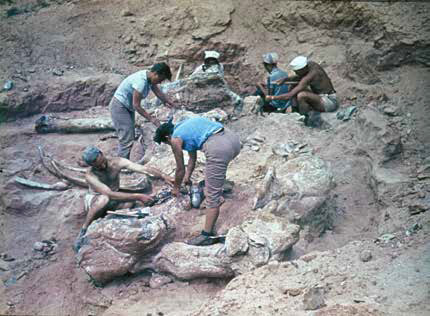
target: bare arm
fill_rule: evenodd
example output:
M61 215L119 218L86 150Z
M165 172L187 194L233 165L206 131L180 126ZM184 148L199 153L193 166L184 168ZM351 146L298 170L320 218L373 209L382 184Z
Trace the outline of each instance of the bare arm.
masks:
M189 159L185 176L184 181L186 184L190 183L190 179L193 172L194 171L197 159L197 152L195 151L191 152L189 152Z
M162 179L171 184L173 184L174 180L174 179L161 171L159 169L141 165L133 162L127 159L121 158L119 158L119 164L121 168L125 168L129 170L149 175L153 177Z
M95 175L90 172L87 172L85 177L88 184L93 190L101 194L108 196L111 200L128 201L134 201L139 200L143 202L150 200L150 197L144 194L134 193L129 193L112 191L109 187L100 181Z
M158 127L160 126L160 122L155 118L152 116L145 110L141 107L141 103L142 97L140 93L136 90L133 90L133 101L132 99L134 109L141 115L151 122L157 127Z
M171 108L174 108L175 106L174 102L173 102L159 89L158 85L152 85L151 88L154 93L163 103Z
M266 88L264 87L262 83L258 83L257 86L265 96L266 95L266 91L265 93Z
M284 94L276 96L270 96L269 100L287 100L296 95L301 91L305 90L309 83L313 78L315 74L314 72L309 72L306 76L301 79L297 86L292 89L291 91L286 94Z
M182 148L183 141L179 138L172 138L171 141L171 145L172 149L175 159L176 163L175 180L173 191L174 194L177 195L179 194L180 187L185 174L185 170L183 153Z

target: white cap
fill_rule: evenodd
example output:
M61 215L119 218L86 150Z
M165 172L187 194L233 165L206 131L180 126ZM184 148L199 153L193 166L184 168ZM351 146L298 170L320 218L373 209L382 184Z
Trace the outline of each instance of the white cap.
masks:
M204 59L213 58L217 59L218 60L220 56L220 54L218 52L214 51L205 51L205 55Z
M278 62L279 58L277 53L267 53L263 55L263 62L267 64L276 64Z
M305 68L307 65L308 64L307 57L303 56L298 56L294 58L290 63L291 68L295 71L298 70Z

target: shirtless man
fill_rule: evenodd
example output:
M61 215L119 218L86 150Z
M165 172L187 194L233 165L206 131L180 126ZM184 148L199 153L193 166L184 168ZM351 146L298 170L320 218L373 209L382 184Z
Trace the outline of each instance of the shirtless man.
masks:
M88 146L84 151L82 157L85 162L92 167L87 172L85 176L87 182L89 186L89 192L85 198L85 209L87 213L86 219L74 244L74 249L77 253L81 246L88 227L94 220L104 215L107 210L112 210L132 207L135 201L139 201L143 203L152 201L152 197L147 194L119 192L120 178L120 173L122 169L126 169L160 178L170 183L173 183L173 178L166 175L156 169L144 166L134 163L127 159L118 157L114 158L106 158L98 148L93 146Z
M289 92L285 94L276 96L270 96L266 97L266 100L287 100L297 96L299 112L307 118L309 111L328 112L336 111L338 107L338 102L336 96L336 92L331 81L322 67L318 64L312 61L308 61L306 57L302 56L298 56L291 61L290 65L297 75L291 78L286 78L279 81L278 84L281 84L286 81L299 81L299 83ZM308 86L310 87L311 91L307 90ZM305 123L307 123L307 119L305 119Z

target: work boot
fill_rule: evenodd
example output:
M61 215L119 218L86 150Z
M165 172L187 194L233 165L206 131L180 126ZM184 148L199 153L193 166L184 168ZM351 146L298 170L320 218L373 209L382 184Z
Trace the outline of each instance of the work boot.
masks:
M73 246L74 251L77 253L78 253L83 244L85 239L86 229L82 228L79 233L78 237L77 237Z
M202 231L201 234L193 238L188 241L187 242L188 245L201 246L206 246L215 244L218 242L217 238L214 238L214 236L212 233L208 233L204 231Z

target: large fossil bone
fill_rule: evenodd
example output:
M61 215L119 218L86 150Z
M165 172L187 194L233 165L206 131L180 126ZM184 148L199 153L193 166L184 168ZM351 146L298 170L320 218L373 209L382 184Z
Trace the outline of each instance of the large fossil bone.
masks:
M61 181L54 184L48 184L31 180L20 177L15 177L15 182L25 186L37 189L50 190L60 190L58 191L66 190L70 188L70 184L65 181Z
M48 115L44 115L36 120L35 125L35 130L39 133L83 133L96 132L113 131L114 129L113 124L111 119L107 117L93 118L71 119L67 119L59 118L52 116Z

